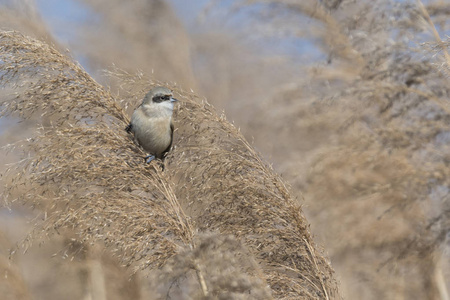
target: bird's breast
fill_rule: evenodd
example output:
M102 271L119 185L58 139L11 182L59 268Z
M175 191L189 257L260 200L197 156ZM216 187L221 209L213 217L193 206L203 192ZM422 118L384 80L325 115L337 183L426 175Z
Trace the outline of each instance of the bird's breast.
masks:
M155 117L147 118L144 114L137 113L133 114L131 122L133 126L133 130L136 139L141 146L148 152L152 154L160 155L170 145L172 136L171 129L171 118L163 117Z

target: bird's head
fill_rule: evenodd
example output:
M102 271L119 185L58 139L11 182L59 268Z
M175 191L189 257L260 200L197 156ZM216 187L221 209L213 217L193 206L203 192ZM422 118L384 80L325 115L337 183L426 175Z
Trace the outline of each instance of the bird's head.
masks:
M143 106L150 109L167 110L172 111L174 107L174 103L179 100L173 99L173 94L171 90L165 87L155 87L148 92L145 96L142 103Z

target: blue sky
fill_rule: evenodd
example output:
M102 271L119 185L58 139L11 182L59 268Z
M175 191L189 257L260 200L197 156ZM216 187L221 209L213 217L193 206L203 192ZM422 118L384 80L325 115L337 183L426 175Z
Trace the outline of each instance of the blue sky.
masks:
M77 36L76 28L78 24L83 23L93 17L91 9L81 1L73 0L35 0L39 11L52 33L57 39L59 43L66 47L71 48L71 42L76 42ZM311 58L311 54L316 59L321 57L321 53L317 53L317 48L308 40L296 38L275 38L268 41L261 40L265 46L260 48L261 52L268 55L289 54L297 58L301 58L305 55ZM202 25L196 22L199 15L213 0L198 0L194 1L180 0L167 0L172 6L178 16L182 21L189 32L194 33L202 29ZM210 14L208 21L213 23L218 22L214 25L224 30L234 30L238 33L247 19L246 12L239 13L235 13L231 16L225 13L221 14L217 9L215 14ZM244 34L244 39L251 43L256 43L257 46L260 41L258 35L249 36ZM76 57L85 68L90 68L84 62L83 57L78 56L76 52L72 54ZM221 6L230 7L230 1L224 1L219 4L215 3L216 7ZM202 24L208 31L208 25Z
M68 44L73 37L76 31L68 29L67 23L71 23L76 24L85 22L89 16L90 11L80 1L72 0L35 0L38 7L39 12L51 31L56 37L61 44Z
M92 13L89 8L80 1L74 0L35 0L39 11L43 18L50 28L52 32L58 39L61 43L66 43L70 40L73 33L67 28L67 22L75 24L78 23L83 23L90 15ZM194 27L195 19L205 6L205 5L212 0L198 0L194 1L180 0L168 0L174 9L176 13L184 23L187 29Z

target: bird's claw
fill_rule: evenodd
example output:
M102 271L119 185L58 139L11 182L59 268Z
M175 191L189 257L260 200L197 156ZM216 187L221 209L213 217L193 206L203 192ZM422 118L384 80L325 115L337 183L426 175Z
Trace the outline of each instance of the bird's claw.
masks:
M155 156L153 155L149 155L145 157L146 161L146 163L150 163L151 161L155 159Z

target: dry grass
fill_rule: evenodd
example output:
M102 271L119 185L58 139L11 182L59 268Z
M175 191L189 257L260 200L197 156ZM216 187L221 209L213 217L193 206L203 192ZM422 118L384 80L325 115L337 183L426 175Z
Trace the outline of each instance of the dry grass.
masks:
M86 56L90 68L107 67L113 63L133 74L139 68L159 79L178 82L188 89L198 83L202 93L217 107L225 108L228 118L236 120L246 137L254 137L255 147L271 160L292 186L292 194L300 198L317 239L325 246L342 285L341 292L347 299L444 299L449 287L448 230L449 226L448 191L448 116L449 74L447 47L449 5L443 1L284 1L236 1L223 20L211 10L212 21L205 17L188 38L166 4L159 1L130 1L106 5L100 0L85 2L98 13L96 31L80 29L76 50ZM38 64L27 71L15 74L12 83L25 82L34 88L27 92L26 85L14 87L18 95L48 106L38 108L34 114L39 120L41 112L54 115L42 117L42 143L67 147L57 163L69 160L65 167L51 169L65 176L77 171L75 188L90 187L74 196L74 188L66 188L56 204L45 197L31 200L44 211L59 211L66 221L55 219L49 212L44 235L52 223L62 235L72 237L63 227L81 224L75 228L90 258L92 241L104 241L122 262L144 270L135 275L147 274L153 265L165 265L159 272L150 271L150 279L141 279L141 298L150 298L156 288L160 297L229 298L269 298L268 282L274 297L332 298L335 285L325 261L315 250L303 219L298 219L299 208L279 178L259 157L236 130L205 101L176 87L181 103L176 114L175 148L166 161L166 171L151 170L141 165L143 155L122 132L120 126L150 86L161 83L113 69L108 80L96 74L96 79L123 88L114 99L88 77L82 85L72 84L73 92L63 91L63 96L42 96L36 80L41 77L47 95L57 95L66 81L56 80L58 72L38 71ZM159 241L172 252L150 261L146 258L153 246L144 237L149 232L165 232ZM274 55L267 45L282 44L287 40L310 47L306 54L300 51ZM162 213L171 212L170 217L130 220L130 216L147 214L145 200L156 205L151 209ZM59 195L59 187L72 184L54 176L48 194ZM63 77L70 73L75 83L81 76L63 63ZM118 200L110 187L109 181L124 188ZM119 224L132 223L123 243ZM55 134L76 139L76 145L50 137ZM70 120L71 126L51 126L61 118ZM98 153L98 140L110 145ZM125 162L131 162L132 171L124 174ZM106 132L105 138L97 140L98 128ZM78 155L90 152L92 160L81 159ZM133 226L144 226L143 233L132 231ZM92 136L91 146L86 147L86 133ZM89 205L80 205L80 199L89 199ZM156 229L143 225L159 222ZM22 112L28 115L34 101ZM92 167L83 168L85 161L92 162ZM105 212L95 219L91 217L99 211ZM46 54L44 64L53 64ZM195 79L190 71L190 62L194 67ZM221 11L228 1L216 7ZM47 80L55 83L50 90ZM75 111L66 118L65 111ZM91 276L98 274L92 266ZM237 284L230 276L240 278ZM55 111L61 104L64 111Z
M265 24L279 24L280 18L284 19L284 26L291 28L292 38L313 39L328 60L299 66L303 72L273 92L274 96L262 103L257 114L247 127L248 134L254 136L256 144L265 155L271 155L277 169L285 175L296 193L304 192L307 213L314 232L326 247L343 284L344 295L350 299L390 299L402 296L413 299L431 299L444 294L445 284L439 283L437 274L448 266L439 258L446 253L449 227L447 160L449 123L447 43L442 42L435 25L443 32L448 32L449 24L444 19L446 5L441 3L439 9L429 10L419 2L369 1L342 1L337 8L322 6L318 2L268 1L235 1L244 9L255 9ZM298 22L306 18L310 25L307 29L299 28ZM361 284L361 288L354 288L354 282ZM268 36L277 31L268 29Z
M197 236L194 242L196 247L192 249L185 249L165 265L163 269L153 275L151 289L156 292L154 298L163 299L167 298L184 299L272 299L272 298L257 264L248 251L235 237L215 234ZM197 287L202 286L201 290Z
M210 105L190 93L174 88L181 101L176 117L175 149L166 159L166 171L162 173L157 166L143 164L142 151L132 142L123 129L128 121L124 110L113 97L83 71L78 65L45 44L14 32L2 32L0 37L1 85L15 88L15 92L3 105L3 115L11 114L26 118L36 114L44 115L50 123L42 128L39 135L15 147L24 147L30 154L8 173L12 174L5 193L7 201L28 202L43 209L42 233L47 234L67 228L75 230L79 242L85 243L102 242L127 264L147 271L166 265L169 259L188 261L178 271L195 270L199 283L191 295L202 294L205 298L226 297L231 294L236 299L249 293L256 298L270 295L260 280L267 280L276 298L331 299L339 296L329 264L315 249L299 206L291 197L282 180L259 157L238 131L222 116L218 116ZM216 239L209 236L196 238L198 232L210 232L236 236L245 246L237 246L204 260L195 258L198 247L206 247ZM217 262L223 260L223 269L228 267L224 259L246 254L256 260L250 271L238 261L227 281L242 275L248 284L228 282L219 276ZM125 90L128 81L133 98L140 98L149 87L157 83L140 77L132 78L126 73L116 73ZM230 240L217 237L217 243L236 244ZM190 248L194 249L194 264L190 258ZM7 198L18 191L18 199ZM160 282L165 286L171 282Z
M24 185L24 190L31 191L20 196L24 199L38 205L46 198L54 199L49 209L56 210L49 225L56 228L69 225L78 228L86 240L98 234L93 228L107 226L109 234L104 237L109 242L109 235L113 236L111 243L119 243L121 248L125 248L134 240L141 240L141 250L145 251L149 244L157 244L155 255L149 255L150 260L143 263L163 262L172 255L176 247L176 241L182 242L185 238L189 239L190 230L175 209L172 196L162 180L157 169L149 168L142 164L139 155L143 154L130 141L123 129L127 119L123 111L106 91L94 81L77 65L47 45L11 32L4 32L1 38L1 49L4 73L2 79L5 85L18 82L26 89L4 104L5 111L18 113L22 117L29 117L35 111L51 117L52 127L42 129L42 134L27 143L33 158L23 160L17 168L20 172L16 178L12 178L7 193ZM118 235L124 228L122 222L135 225L127 228L129 234ZM105 217L91 218L96 211L107 211ZM164 223L180 224L174 226L174 232L168 231ZM131 213L139 210L142 219ZM127 173L119 172L124 166L128 169ZM25 176L30 178L24 182L18 183ZM135 184L140 181L148 183L142 186ZM135 251L130 251L129 258L135 256ZM123 199L137 199L134 201L123 201ZM109 171L99 175L100 170ZM6 61L13 67L8 69ZM153 225L148 224L153 218ZM33 103L28 99L36 99ZM24 74L28 77L23 81Z

